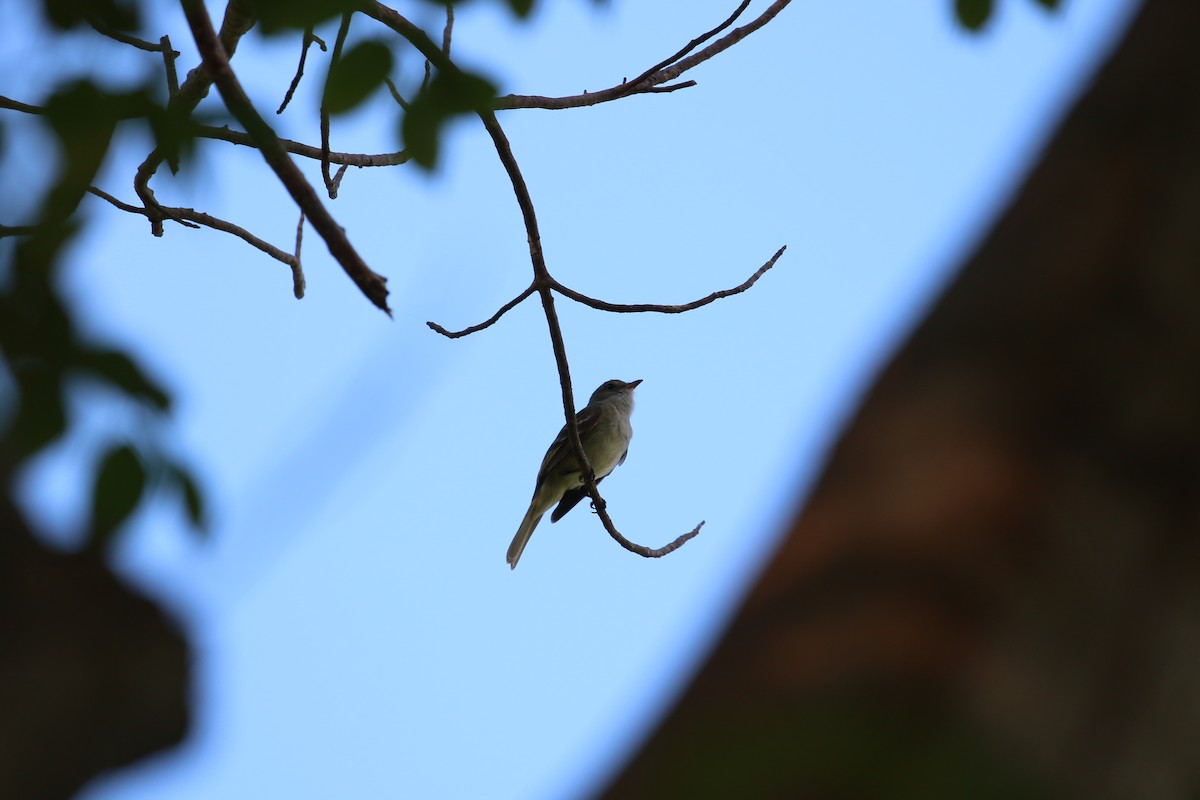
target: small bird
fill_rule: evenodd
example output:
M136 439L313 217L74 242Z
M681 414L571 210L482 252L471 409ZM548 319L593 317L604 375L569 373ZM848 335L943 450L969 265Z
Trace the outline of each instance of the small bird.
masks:
M608 380L595 390L585 407L577 413L576 420L582 445L595 475L597 484L625 460L632 435L630 419L634 406L633 391L643 380L628 381ZM507 563L514 569L535 528L547 510L557 504L550 521L555 523L586 496L581 470L567 437L565 425L548 450L539 470L531 503L507 552Z

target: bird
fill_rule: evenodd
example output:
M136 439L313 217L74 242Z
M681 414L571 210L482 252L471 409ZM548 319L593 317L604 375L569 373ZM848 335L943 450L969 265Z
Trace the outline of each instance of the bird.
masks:
M576 414L576 423L583 448L598 484L626 459L632 434L630 418L634 407L633 391L643 379L628 382L615 379L602 383L592 394L586 406ZM565 424L546 453L538 473L530 505L508 549L506 559L511 569L515 568L534 530L545 513L557 504L550 521L555 523L587 495L581 469L571 447Z

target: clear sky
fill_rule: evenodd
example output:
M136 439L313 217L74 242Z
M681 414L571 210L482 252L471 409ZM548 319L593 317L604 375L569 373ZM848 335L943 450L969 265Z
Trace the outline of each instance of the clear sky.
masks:
M133 348L179 397L168 446L194 463L214 506L212 538L198 543L165 503L138 516L117 559L123 572L178 613L196 647L195 726L187 744L168 755L94 784L88 800L296 797L571 798L587 792L627 755L695 669L819 470L822 456L874 372L973 243L1134 5L1127 0L1067 1L1055 15L1026 0L1004 0L987 32L971 37L953 23L950 2L795 2L762 31L691 73L698 87L572 111L507 111L500 115L537 205L549 268L564 284L616 302L683 302L741 282L784 243L789 251L752 291L683 316L613 315L558 303L579 400L607 378L641 379L630 458L602 486L617 526L632 539L656 547L706 519L702 535L668 558L649 562L618 548L583 504L555 526L543 521L514 573L503 555L525 509L543 452L563 422L555 369L540 305L529 301L487 331L453 342L428 331L426 319L455 328L481 321L528 283L530 268L519 212L486 133L471 119L455 125L440 172L430 178L412 167L349 171L331 210L369 263L388 277L395 320L370 307L308 230L304 254L309 296L293 299L288 269L222 233L172 228L155 240L142 219L85 199L95 223L74 249L68 287L92 331ZM463 63L489 68L504 93L575 94L631 78L726 16L736 2L613 2L601 7L582 1L545 3L530 23L518 24L487 2L459 9L453 48ZM254 151L210 141L192 178L157 180L159 198L230 219L289 249L298 213ZM74 539L86 502L77 465L110 436L142 422L89 395L81 431L30 471L26 504L65 544ZM275 109L294 70L299 42L250 34L233 62L261 109ZM0 0L7 20L0 94L37 102L39 39L24 3ZM393 101L382 97L333 128L334 149L375 152L396 149ZM311 104L325 57L315 50L298 100L277 122L280 134L315 143ZM126 201L145 142L118 151L98 182ZM115 49L75 51L75 68L132 69L143 55ZM18 175L41 146L30 131L15 131L7 144L5 175ZM151 38L167 31L189 69L197 60L178 13L164 11ZM401 83L419 76L419 60L400 64ZM418 18L437 26L431 6ZM372 32L363 18L351 36Z

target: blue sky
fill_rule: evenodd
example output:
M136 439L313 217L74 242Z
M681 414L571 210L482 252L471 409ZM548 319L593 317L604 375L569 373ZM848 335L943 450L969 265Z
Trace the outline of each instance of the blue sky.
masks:
M702 535L668 558L648 562L617 547L583 505L559 523L538 528L515 573L502 558L526 506L542 454L563 421L554 364L540 307L529 301L487 331L453 342L429 332L426 319L456 328L481 321L528 283L530 270L520 214L486 133L469 119L454 126L437 175L407 167L350 171L331 210L369 263L388 277L395 320L371 308L308 230L304 254L309 296L293 299L288 269L224 234L171 227L155 240L142 220L86 199L95 225L75 247L67 289L99 336L131 345L179 396L167 446L194 462L214 506L212 538L197 542L165 504L137 517L118 556L119 569L178 613L196 646L195 732L178 751L94 784L87 799L288 797L561 798L579 796L615 768L682 687L774 545L861 392L1005 199L1059 114L1135 5L1125 0L1070 2L1051 16L1034 3L1005 0L987 32L971 37L954 26L950 3L794 3L762 31L692 72L696 88L570 111L513 111L500 114L537 206L549 267L563 283L615 302L683 302L741 282L784 243L788 252L752 291L682 316L606 314L558 302L578 398L607 378L641 379L630 458L602 486L617 526L634 541L658 546L706 519ZM458 59L490 70L504 92L569 95L632 77L728 15L734 2L548 2L524 25L485 3L459 10L453 46ZM288 250L298 213L253 150L206 142L194 176L156 181L159 199L226 217ZM143 423L88 395L80 432L36 465L25 484L26 504L62 543L72 542L85 508L78 464L111 435ZM249 35L233 63L261 108L275 109L294 69L298 42ZM0 94L37 101L41 54L23 4L2 1L10 25ZM383 96L333 128L335 149L377 152L396 148L392 100ZM316 51L298 100L277 122L280 134L315 143L311 105L324 57ZM144 141L115 152L99 183L127 202ZM142 54L80 48L73 68L137 72ZM29 174L12 156L44 148L31 131L15 131L7 144L6 175ZM189 66L197 60L176 13L156 19ZM399 65L401 82L419 75L420 61L409 57Z

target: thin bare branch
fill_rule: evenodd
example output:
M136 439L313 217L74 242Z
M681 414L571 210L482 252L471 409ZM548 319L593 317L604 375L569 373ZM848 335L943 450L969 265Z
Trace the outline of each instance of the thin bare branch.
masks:
M155 44L127 34L112 28L96 15L87 14L86 20L93 29L104 36L120 43L148 52L162 52L162 44Z
M410 105L403 97L398 90L390 77L385 76L384 81L396 103L403 109L406 111L409 109Z
M330 163L358 167L375 167L399 165L407 162L410 157L406 150L401 150L393 153L375 154L359 154L331 151L328 155ZM203 138L226 141L234 144L257 148L257 144L249 134L224 127L215 127L198 125L193 129L196 135ZM279 142L289 153L313 159L319 159L323 156L319 147L281 138Z
M451 53L451 45L452 33L454 22L454 15L453 0L446 3L446 21L443 32L442 51L445 56L449 57Z
M552 288L570 299L599 310L620 313L652 313L675 314L697 309L720 299L745 292L759 280L767 271L771 269L786 250L786 245L776 251L774 255L744 282L730 289L716 291L701 299L678 305L654 304L629 304L613 303L593 298L569 288L551 278Z
M559 376L568 436L574 454L580 465L585 486L605 529L613 539L625 549L643 557L660 557L674 551L698 534L704 522L661 548L649 548L631 541L619 532L606 510L606 504L598 489L594 473L581 442L576 418L571 379L561 328L555 308L552 287L553 280L548 271L541 246L534 205L508 140L494 113L489 110L478 114L493 141L501 161L510 177L526 226L535 279L530 288L535 288L541 300L547 321Z
M447 19L443 31L441 53L448 58L450 54L452 33L454 18L452 2L446 2ZM424 65L424 74L419 92L423 92L428 89L432 76L432 69L433 63L427 55ZM407 111L407 107L399 98L398 93L392 93Z
M528 289L506 305L488 322L457 333L463 335L487 327L533 292L537 293L543 305L560 380L567 437L573 452L581 467L583 484L608 534L624 548L643 557L660 557L673 552L698 534L704 522L660 548L649 548L630 541L617 530L608 513L579 435L569 368L560 324L555 307L554 291L567 289L554 280L546 266L533 202L508 140L492 109L476 111L492 139L501 162L510 178L525 224L534 277ZM426 56L427 62L445 73L453 73L459 70L448 57L437 48L423 31L390 8L376 2L363 5L364 13L393 29ZM782 247L765 265L739 287L714 293L708 297L680 307L655 305L637 306L611 306L628 311L655 311L675 313L705 305L720 298L746 290L774 265L783 252ZM788 0L778 0L758 20L733 32L686 61L699 64L705 51L714 55L767 22L787 4ZM644 91L650 91L678 75L681 62L648 77ZM710 36L732 22L743 9L744 5L724 24L705 36ZM452 335L434 323L428 323L431 328L445 335ZM582 302L603 303L572 292ZM691 44L680 53L687 53L696 44ZM672 69L679 70L666 77Z
M678 78L681 74L726 50L769 22L789 4L791 0L775 0L761 15L745 25L735 29L701 50L651 72L644 73L632 82L627 82L596 92L585 92L579 95L562 97L552 97L512 94L498 97L493 105L496 110L524 108L537 108L555 110L590 106L635 94L654 92L655 87ZM726 22L730 22L741 13L740 9ZM688 52L691 43L680 52ZM723 25L705 35L721 30Z
M168 99L174 98L179 92L179 84L176 66L176 61L180 54L171 47L169 36L163 35L160 39L160 45L164 63L164 68L168 89Z
M148 185L164 158L162 152L156 147L146 157L135 172L134 189L148 211L147 217L150 222L153 236L163 236L163 219L170 218ZM227 59L233 56L240 40L252 27L256 19L245 9L243 0L229 0L218 36L220 45ZM212 84L210 69L203 62L189 72L184 82L170 97L168 107L174 110L191 111L206 97Z
M90 186L87 191L92 194L105 200L120 210L139 215L146 216L149 212L145 209L140 207L125 203L116 198L112 195L94 186Z
M623 87L628 87L628 91L632 92L649 79L656 73L681 59L697 47L727 28L742 14L749 5L752 0L744 0L731 15L718 26L695 38L677 52L646 70L631 82L624 83Z
M660 86L656 86L642 89L637 93L669 93L686 88L690 88L697 85L697 82L693 80L689 80L678 83Z
M294 296L298 299L302 299L305 293L306 283L301 264L301 250L304 224L305 218L303 210L301 209L296 232L294 254L294 260L290 265L292 269L293 277L293 288Z
M288 154L273 130L259 114L243 90L231 67L202 0L182 0L183 9L199 51L226 106L253 139L263 157L329 248L330 253L367 297L378 307L388 313L386 279L368 267Z
M303 76L309 46L316 41L323 53L328 49L322 39L314 35L312 26L308 26L305 31L302 40L302 48L296 72L287 90L284 98L276 112L277 115L282 114L292 99L300 81Z
M522 302L536 291L538 286L531 284L517 296L504 305L491 317L482 323L457 331L450 331L437 323L429 321L425 324L434 331L448 338L454 339L463 337L482 330L489 327L499 320L503 315Z
M252 234L240 226L227 221L190 208L168 207L162 210L170 212L171 218L193 228L206 227L234 235L262 252L288 266L293 273L294 294L298 299L303 297L305 284L299 258L303 215L297 231L295 255L290 254ZM89 187L88 192L108 202L115 207L126 212L146 216L150 214L147 209L123 202L95 186Z
M44 107L20 102L4 96L0 96L0 109L7 109L33 115L43 115L47 113L47 109Z
M162 54L169 97L173 97L179 91L179 85L175 62L181 54L173 49L167 35L161 36L158 45L116 30L105 24L100 18L89 15L87 19L90 26L99 33L120 43L148 52L158 52Z
M330 175L329 161L330 116L326 102L326 91L323 91L319 111L321 143L321 172L328 196L332 199L336 199L344 169L339 170L335 178ZM329 81L340 60L352 19L352 13L348 12L343 14L329 63L325 86L328 90Z
M342 164L327 185L330 199L336 199L337 197L341 182L347 170L347 165Z
M149 217L154 212L146 208L124 203L101 189L94 187L89 187L88 192L105 200L119 209L127 212ZM186 214L195 214L194 210L190 209L165 207L159 206L159 211L171 212L169 218L186 227L198 229L202 226L195 221L186 218Z

